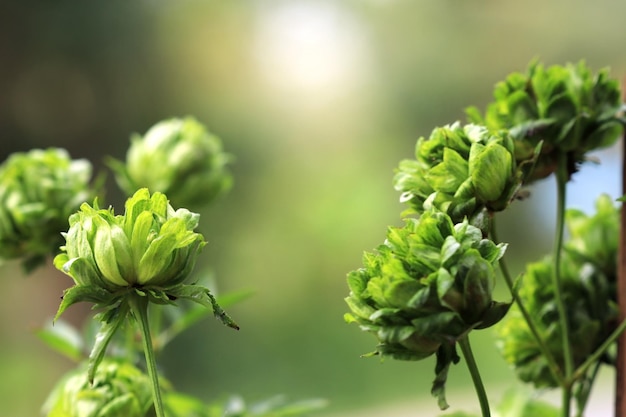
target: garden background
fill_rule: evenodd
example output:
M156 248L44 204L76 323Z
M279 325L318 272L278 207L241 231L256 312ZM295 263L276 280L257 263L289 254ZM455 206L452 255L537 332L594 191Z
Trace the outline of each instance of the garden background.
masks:
M196 270L213 273L219 294L251 288L256 294L228 310L242 328L234 333L213 319L203 320L171 344L159 360L164 371L178 389L211 400L239 393L251 402L282 393L292 399L325 397L330 403L318 416L436 416L436 401L429 396L435 360L412 363L358 357L374 349L374 337L344 323L347 272L360 266L362 253L382 243L387 225L399 225L402 207L390 181L399 160L412 157L416 138L429 135L433 128L462 118L466 105L486 106L495 83L512 71L523 71L535 56L547 65L585 60L595 70L610 65L613 78L626 76L626 3L615 0L549 2L361 0L223 1L108 1L97 2L4 1L0 6L0 160L13 152L55 146L67 148L73 157L89 158L101 172L105 154L123 160L132 133L143 133L157 121L174 116L194 115L223 140L225 149L233 155L234 186L231 192L202 213L200 230L209 242ZM73 364L44 347L32 332L52 318L63 290L72 280L50 266L24 277L16 263L1 265L2 295L0 309L0 399L4 416L34 417L55 381ZM500 238L511 243L507 255L518 274L524 262L537 259L550 249L555 185L548 179L534 189L530 200L514 204L506 214ZM590 211L599 192L620 196L620 151L618 147L597 154L603 165L586 165L573 179L568 204ZM474 349L493 403L514 383L512 374L498 355L491 329L474 333ZM465 366L451 369L448 399L453 409L477 409ZM612 409L612 375L605 371L588 411ZM124 198L108 174L106 203L121 209ZM80 325L89 306L72 307L65 318ZM500 299L508 298L503 285L499 285ZM204 359L192 368L190 357Z

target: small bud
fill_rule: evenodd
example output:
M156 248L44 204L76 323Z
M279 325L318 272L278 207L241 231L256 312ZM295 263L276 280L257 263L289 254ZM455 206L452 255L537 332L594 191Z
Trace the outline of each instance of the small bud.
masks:
M47 256L56 254L62 242L61 232L67 228L67 218L85 201L93 199L95 193L89 186L92 170L90 163L85 160L72 160L65 150L52 148L45 150L33 150L27 153L13 153L0 167L0 257L5 260L21 258L25 271L30 271L44 262Z
M132 195L137 189L145 187L152 192L161 192L167 195L173 203L179 206L198 208L210 202L229 189L232 183L232 178L226 167L231 158L223 152L220 139L207 131L205 127L192 117L181 119L170 119L157 123L144 136L134 135L131 140L131 145L127 154L126 164L110 158L109 166L114 170L118 184L128 195Z
M83 366L71 371L61 379L45 402L42 410L47 417L149 417L154 415L151 386L151 382L148 376L129 363L105 358L100 365L94 379L93 384L89 382L86 371Z

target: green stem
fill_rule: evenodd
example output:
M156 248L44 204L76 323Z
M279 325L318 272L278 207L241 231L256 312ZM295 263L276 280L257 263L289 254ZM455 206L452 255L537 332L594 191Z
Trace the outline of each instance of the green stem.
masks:
M562 387L563 417L570 417L570 406L572 395L572 377L574 369L573 357L570 342L570 331L567 314L563 297L563 292L560 273L561 256L563 240L565 208L566 200L566 188L568 179L567 166L567 160L565 155L560 157L556 174L557 186L557 216L556 231L553 252L553 271L552 278L554 289L555 301L559 315L559 322L562 332L562 345L564 360L564 368L565 373L564 378L566 382Z
M593 384L600 368L601 364L600 362L596 362L590 375L585 375L583 380L579 380L578 387L578 392L575 396L577 405L576 417L583 417L586 406L593 387Z
M603 343L600 347L594 351L592 355L588 357L584 363L580 365L571 378L574 380L580 379L586 372L588 368L600 359L600 358L608 349L618 338L626 329L626 318L611 334Z
M473 382L480 405L482 417L491 417L490 409L487 395L470 345L469 339L469 335L466 335L458 340L460 346Z
M148 298L134 293L131 297L131 307L139 325L142 335L145 357L148 373L152 383L153 400L157 417L165 417L159 382L155 356L152 344L148 315Z
M499 261L499 265L506 283L512 296L527 324L542 354L547 361L550 371L557 382L562 386L564 385L564 380L558 363L548 348L532 318L521 299L517 290L516 292L512 277L508 269L505 259L501 258ZM493 240L496 244L500 242L497 236L495 217L494 215L491 219L490 234Z

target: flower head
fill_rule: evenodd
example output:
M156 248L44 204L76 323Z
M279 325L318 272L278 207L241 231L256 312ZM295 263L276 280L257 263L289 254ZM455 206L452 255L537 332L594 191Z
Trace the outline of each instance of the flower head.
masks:
M159 289L164 291L184 282L193 268L199 251L205 244L202 235L193 231L198 225L199 215L184 209L174 210L169 204L166 196L159 192L150 195L147 189L141 189L126 201L126 211L124 215L115 215L112 208L102 210L83 202L78 212L69 217L70 227L68 232L63 234L67 240L62 253L55 258L55 265L73 278L77 285L98 287L110 293L127 288Z
M152 403L152 396L150 380L144 373L129 363L110 359L105 359L101 364L92 383L88 380L84 367L80 367L71 371L63 377L45 402L43 410L48 417L151 417L155 415Z
M366 331L377 336L379 343L374 353L403 360L419 360L437 353L438 382L444 381L449 363L458 361L454 348L456 341L471 330L488 327L499 321L508 309L508 304L493 302L492 293L495 281L494 266L504 253L506 246L482 238L482 231L465 221L455 225L447 214L431 210L423 213L419 219L407 219L405 227L389 229L385 243L379 246L376 253L366 253L363 260L364 267L348 273L348 284L351 291L346 301L351 311L346 317L347 322L356 322ZM437 395L443 398L443 386Z
M518 161L527 160L535 154L537 143L542 142L535 169L529 178L528 182L546 177L556 170L557 162L560 157L566 157L569 175L577 170L577 165L585 161L586 154L590 151L612 145L620 136L623 129L617 113L623 108L618 81L608 77L608 70L601 70L595 76L584 62L562 66L557 65L546 68L537 62L532 62L525 74L513 73L504 81L497 84L494 93L495 101L488 106L484 117L476 107L467 110L471 122L484 124L491 129L509 129L515 140L515 154Z
M146 188L137 191L126 203L125 215L115 215L112 208L104 209L84 203L79 211L70 217L70 230L64 234L66 241L64 252L56 256L54 263L57 268L73 278L75 285L64 292L55 320L70 306L81 301L93 302L103 311L96 316L103 323L90 355L89 380L93 379L97 368L114 333L130 316L134 317L147 334L147 309L150 302L161 304L174 304L177 299L187 299L212 309L215 316L228 326L239 329L230 317L223 311L207 288L188 281L200 249L205 245L203 236L193 231L198 224L199 215L184 209L175 210L169 205L166 195L157 192L151 195Z
M150 128L144 136L134 135L131 139L131 145L127 153L126 164L110 159L109 164L116 174L116 179L121 188L130 195L140 188L146 187L152 192L163 192L178 206L191 207L199 207L210 202L217 196L230 188L233 180L226 167L231 158L223 152L220 139L207 131L205 127L192 117L182 119L176 118L162 121Z
M402 192L401 201L408 202L413 210L419 212L435 207L449 214L455 222L461 222L464 217L474 218L485 209L492 211L500 211L506 208L520 186L522 179L522 172L518 168L514 156L514 147L512 139L505 133L494 133L481 126L471 124L463 126L457 123L434 129L429 138L422 137L416 142L415 159L401 162L394 178L395 188Z
M85 160L72 160L66 151L62 149L51 148L46 150L33 150L26 153L13 153L0 167L0 259L22 259L24 268L29 271L44 262L45 258L51 254L55 254L62 243L61 232L66 228L68 216L76 210L80 204L93 198L95 193L89 185L92 171L90 163Z

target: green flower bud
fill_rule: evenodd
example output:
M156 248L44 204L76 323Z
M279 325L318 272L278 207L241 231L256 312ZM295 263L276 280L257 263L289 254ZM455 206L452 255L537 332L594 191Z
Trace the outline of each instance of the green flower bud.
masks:
M456 341L472 329L489 327L501 319L508 309L508 304L493 302L492 295L496 274L494 268L498 260L503 256L506 246L482 238L482 231L465 221L455 225L447 214L432 210L423 213L419 219L407 219L403 228L389 228L386 241L373 253L366 253L363 259L364 267L348 273L348 284L351 291L346 301L351 310L346 316L346 321L358 323L363 330L375 334L380 342L374 353L403 360L419 360L437 353L438 383L445 382L445 374L450 363L459 361L454 349ZM444 395L441 388L440 398Z
M129 363L105 358L101 364L92 383L89 383L84 365L71 371L61 379L44 404L43 411L47 417L151 417L155 416L152 400L151 383L147 375Z
M222 151L221 139L207 131L205 127L193 118L189 117L182 119L171 119L159 122L143 136L135 135L131 138L131 145L127 153L126 164L110 158L109 166L114 170L118 184L129 196L138 189L145 187L154 192L161 192L167 195L175 205L187 207L199 207L210 202L216 197L230 188L232 184L232 178L226 167L231 158Z
M458 123L434 129L429 138L420 138L416 145L416 159L401 161L394 178L394 185L397 190L402 192L401 201L408 202L412 209L418 213L433 207L449 214L455 222L461 222L464 217L475 218L485 209L493 212L502 210L506 208L521 184L522 174L515 161L513 141L504 133L493 133L478 125L468 125L462 126Z
M93 199L95 193L89 186L92 170L90 163L85 160L72 160L65 150L52 148L45 150L33 150L27 153L14 153L0 167L0 258L7 260L22 258L24 268L29 271L43 263L48 255L58 253L58 249L62 242L61 232L66 228L68 216L76 210L82 202Z
M581 365L606 339L616 328L618 321L618 308L616 298L616 277L619 222L618 212L608 196L602 196L597 203L598 213L589 217L579 211L570 209L566 213L566 223L571 239L564 244L560 272L564 304L570 328L571 346L575 368ZM558 324L558 313L552 280L553 261L548 257L541 261L528 265L519 293L521 301L528 311L552 355L563 369L564 365L561 328ZM551 373L548 364L518 308L514 306L498 329L500 347L504 357L514 368L521 380L531 383L538 387L559 387L558 383ZM604 355L600 360L606 362L613 362L609 355Z
M472 122L484 124L492 130L509 129L515 140L515 153L518 163L532 158L539 143L543 142L533 173L525 180L529 182L546 177L555 171L560 156L565 157L569 175L576 171L579 164L585 161L585 155L593 150L612 145L621 135L623 128L617 113L623 108L618 81L609 78L606 68L594 75L584 62L573 65L544 67L537 62L532 62L525 74L513 73L504 81L497 84L494 93L495 101L488 105L484 117L477 108L467 109L468 117Z
M239 328L217 303L209 290L188 280L199 252L205 244L203 236L193 231L198 225L199 215L184 209L173 210L164 194L157 192L151 195L144 187L127 200L124 215L114 215L113 209L99 209L96 205L82 204L79 212L71 215L69 231L64 234L66 241L63 252L55 257L54 263L57 268L72 277L76 285L66 290L56 315L55 320L70 306L81 301L91 301L104 310L96 316L102 323L90 356L89 379L92 379L112 337L119 327L132 315L146 336L149 332L147 328L147 310L149 302L161 304L174 304L177 299L187 299L212 309L214 314L226 325L235 329Z
M198 225L199 215L184 209L174 210L169 204L165 195L157 192L151 196L146 188L136 192L126 203L126 211L124 215L114 215L113 209L100 209L83 202L80 211L70 216L70 230L64 234L67 244L62 248L64 252L55 257L55 266L73 278L77 285L98 287L112 293L129 288L155 288L163 290L183 283L194 266L198 253L205 243L201 235L193 231Z

